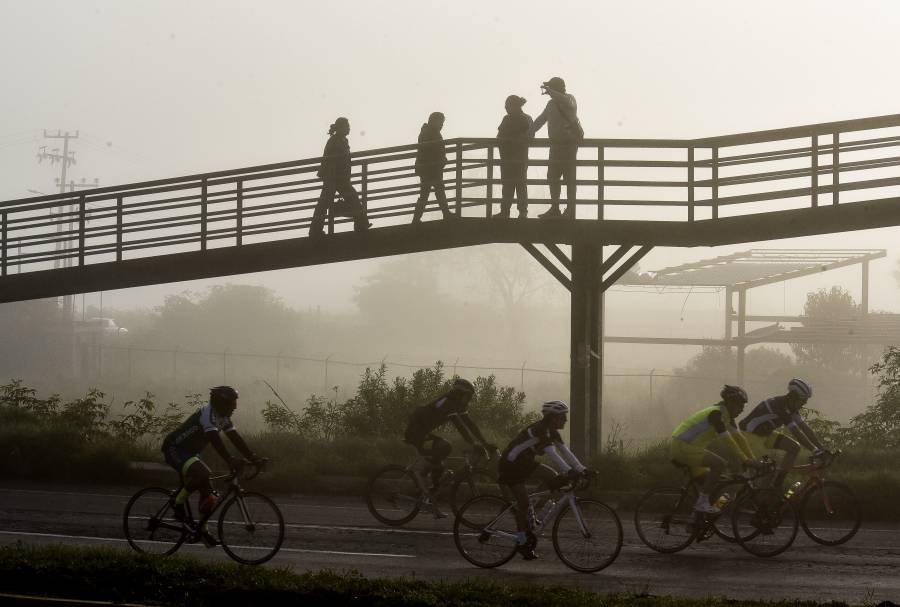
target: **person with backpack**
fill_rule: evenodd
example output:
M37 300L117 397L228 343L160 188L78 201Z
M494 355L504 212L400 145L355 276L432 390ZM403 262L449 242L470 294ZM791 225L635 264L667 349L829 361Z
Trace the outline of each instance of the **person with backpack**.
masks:
M579 145L585 134L577 117L577 104L574 96L566 92L565 80L558 76L550 79L541 85L542 93L550 96L544 110L534 121L529 133L531 137L547 123L550 142L548 177L551 199L551 209L538 216L542 218L563 218L574 219L576 215L576 193L577 153ZM567 192L567 208L561 214L560 209L561 181L565 181Z

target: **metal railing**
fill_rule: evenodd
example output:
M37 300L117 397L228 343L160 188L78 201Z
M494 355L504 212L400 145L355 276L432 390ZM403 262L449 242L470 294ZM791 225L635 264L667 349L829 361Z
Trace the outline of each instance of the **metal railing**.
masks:
M577 220L694 221L731 216L888 198L900 195L900 115L886 116L695 140L586 139L580 143L577 164ZM322 158L303 160L10 201L0 203L0 275L43 270L62 265L80 265L305 237L323 184L316 174ZM414 164L416 144L352 153L352 179L374 228L409 223L419 190ZM500 162L494 138L459 138L445 141L448 162L443 172L448 201L462 217L491 218L501 200ZM529 207L549 204L546 173L549 140L532 140L528 173ZM329 217L329 234L352 229L352 218Z

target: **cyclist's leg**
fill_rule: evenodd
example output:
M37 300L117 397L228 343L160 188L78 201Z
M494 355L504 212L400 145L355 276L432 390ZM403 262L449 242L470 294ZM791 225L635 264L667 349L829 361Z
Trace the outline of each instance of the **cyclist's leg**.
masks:
M443 462L452 452L452 447L449 442L436 435L431 434L425 439L430 441L430 445L427 449L423 448L420 452L427 457L431 467L431 473L432 491L436 490L438 486L445 469Z
M709 503L709 496L722 474L728 468L728 463L725 459L711 451L705 450L701 459L701 466L708 469L708 473L702 484L695 510L713 513L719 510Z
M673 461L688 467L691 473L691 477L699 486L699 494L694 509L701 512L716 512L709 502L709 494L727 466L727 461L701 446L696 446L678 439L672 439L670 454ZM698 480L705 475L702 481Z
M793 466L800 452L801 448L800 444L792 438L780 432L773 432L766 440L766 448L783 451L784 455L781 460L777 473L773 482L773 488L780 491L787 475Z
M515 509L517 549L526 560L537 558L534 549L536 542L536 538L530 530L529 519L533 515L530 511L530 503L525 482L538 466L534 461L511 462L503 458L498 464L498 482L506 495L508 491L513 495L516 505Z

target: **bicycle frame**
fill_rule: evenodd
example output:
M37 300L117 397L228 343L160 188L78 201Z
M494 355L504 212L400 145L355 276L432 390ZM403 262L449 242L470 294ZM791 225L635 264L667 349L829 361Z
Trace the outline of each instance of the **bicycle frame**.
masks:
M795 501L799 501L807 494L819 488L824 487L825 477L820 473L831 465L839 452L821 461L792 466L791 470L806 475L807 477L800 489L791 496L791 500ZM829 501L828 492L822 491L824 505L828 514L833 514L834 511Z

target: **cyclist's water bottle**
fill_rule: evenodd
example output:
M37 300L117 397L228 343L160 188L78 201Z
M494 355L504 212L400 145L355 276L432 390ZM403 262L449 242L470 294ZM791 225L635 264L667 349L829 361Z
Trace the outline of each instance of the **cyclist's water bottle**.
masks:
M720 510L723 510L730 500L730 496L726 493L724 493L718 497L714 503L714 507Z
M556 503L553 499L548 499L545 503L541 511L539 521L544 524L546 518L554 507L555 507Z
M785 499L789 499L799 490L802 485L803 484L798 481L794 483L788 489L785 493Z

